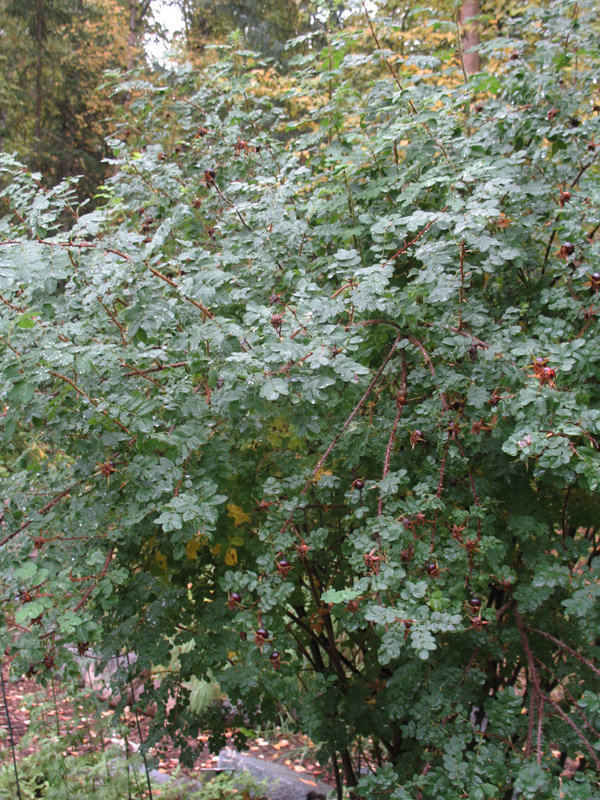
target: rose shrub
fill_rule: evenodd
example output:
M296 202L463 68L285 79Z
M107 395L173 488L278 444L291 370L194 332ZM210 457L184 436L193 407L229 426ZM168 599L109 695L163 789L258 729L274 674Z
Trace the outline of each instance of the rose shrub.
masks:
M67 646L109 654L136 651L135 671L170 663L172 648L184 644L177 671L162 674L155 737L167 726L182 740L208 729L217 749L226 733L275 719L283 706L329 757L356 798L588 798L598 790L600 706L599 517L600 355L596 304L600 283L598 132L598 18L592 2L540 3L507 22L506 36L482 44L485 70L464 82L457 65L430 56L394 56L394 21L361 17L330 38L328 48L297 59L300 72L280 87L255 55L233 46L201 74L182 66L151 84L133 80L120 88L134 99L113 141L115 175L100 191L106 201L91 214L75 204L70 182L48 191L13 159L2 154L0 271L1 423L10 470L2 476L3 517L0 546L4 603L19 634L6 621L2 638L14 670L41 673L72 658ZM215 678L230 701L193 715L186 703L190 676ZM162 703L170 693L178 700L167 716Z

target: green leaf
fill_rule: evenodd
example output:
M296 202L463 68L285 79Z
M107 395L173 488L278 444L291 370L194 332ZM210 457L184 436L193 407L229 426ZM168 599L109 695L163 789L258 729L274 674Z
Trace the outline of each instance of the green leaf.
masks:
M17 322L17 326L22 329L31 329L35 327L37 314L29 313L20 317Z
M322 602L335 604L340 603L345 603L358 598L363 594L360 590L350 590L352 589L337 590L329 589L321 595Z
M21 404L26 405L31 402L35 395L35 387L26 381L20 381L14 385L8 395L9 400L19 401Z

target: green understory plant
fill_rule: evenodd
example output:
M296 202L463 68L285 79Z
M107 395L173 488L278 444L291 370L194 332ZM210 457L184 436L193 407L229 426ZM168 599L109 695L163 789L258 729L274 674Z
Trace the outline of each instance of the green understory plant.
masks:
M464 81L457 60L394 55L395 19L360 11L272 95L262 89L260 60L233 45L202 75L182 66L150 84L129 82L132 105L112 143L115 176L101 190L106 203L91 214L76 206L69 182L48 191L4 154L0 254L1 426L12 469L2 478L1 587L20 634L3 638L14 671L48 669L71 659L67 644L111 655L134 652L138 659L116 673L124 681L169 661L172 646L180 646L179 667L148 691L158 706L153 743L168 729L181 741L184 761L195 758L189 743L205 730L217 750L233 728L242 744L245 730L275 720L283 705L333 764L339 798L344 784L353 798L587 799L598 792L600 705L599 555L600 402L597 294L600 290L600 199L597 132L600 49L594 4L561 0L532 6L506 22L505 36L482 45L483 71ZM187 704L192 679L214 679L227 698L194 715ZM283 107L305 107L302 118L286 119Z

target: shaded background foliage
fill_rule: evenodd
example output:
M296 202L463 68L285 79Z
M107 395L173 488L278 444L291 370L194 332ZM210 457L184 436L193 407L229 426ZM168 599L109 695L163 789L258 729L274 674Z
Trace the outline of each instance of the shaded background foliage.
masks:
M411 24L430 31L435 44L428 53L393 10L350 16L317 47L297 53L285 82L235 35L201 66L181 66L147 80L135 76L114 90L126 97L109 142L115 174L100 189L104 202L91 213L79 208L70 181L48 190L11 158L4 156L0 256L3 436L13 462L3 481L2 592L20 633L2 632L14 670L44 671L72 659L68 648L137 652L136 670L170 664L173 646L185 649L157 691L157 738L165 725L184 740L208 729L217 748L227 729L276 718L283 705L329 756L354 797L590 797L598 789L598 506L600 407L596 311L599 213L597 152L598 20L593 6L565 1L522 10L503 22L502 37L482 36L483 71L465 79L457 53L461 32L453 15L414 13ZM216 679L231 702L194 715L187 704L191 677ZM163 702L171 692L179 699L168 716ZM361 778L360 761L377 769Z
M108 172L103 160L108 154L105 141L114 112L108 91L97 90L106 69L124 68L126 63L126 31L119 16L119 5L109 0L52 3L19 1L0 4L0 77L0 144L5 152L17 151L32 170L41 172L46 185L51 186L68 176L80 176L79 199L91 198Z

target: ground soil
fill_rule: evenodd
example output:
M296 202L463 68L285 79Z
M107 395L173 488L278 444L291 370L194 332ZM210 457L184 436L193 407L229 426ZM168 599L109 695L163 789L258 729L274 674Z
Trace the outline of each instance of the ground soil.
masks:
M108 733L98 734L99 726L94 715L86 716L82 705L75 707L62 683L55 679L43 687L26 677L12 683L5 671L2 675L7 705L0 691L0 762L6 765L12 762L11 747L11 733L15 748L17 761L36 751L40 738L37 734L22 741L32 725L32 713L43 706L43 715L47 731L66 733L80 727L81 740L78 746L82 752L100 751L102 747L101 735L107 738ZM334 785L332 773L316 761L316 748L307 737L276 729L247 741L248 752L256 757L281 764L300 773ZM124 753L128 746L131 752L139 749L140 740L146 740L152 720L140 712L136 716L131 708L126 708L120 719L125 721L129 730L127 743L118 737L111 737L112 742L122 744ZM156 760L156 769L170 775L179 765L179 750L166 736L157 747L149 752ZM218 757L210 753L205 735L197 739L198 757L193 768L182 768L179 773L193 778L197 769L215 768ZM100 712L105 720L117 713L107 705ZM64 754L77 755L72 749Z

